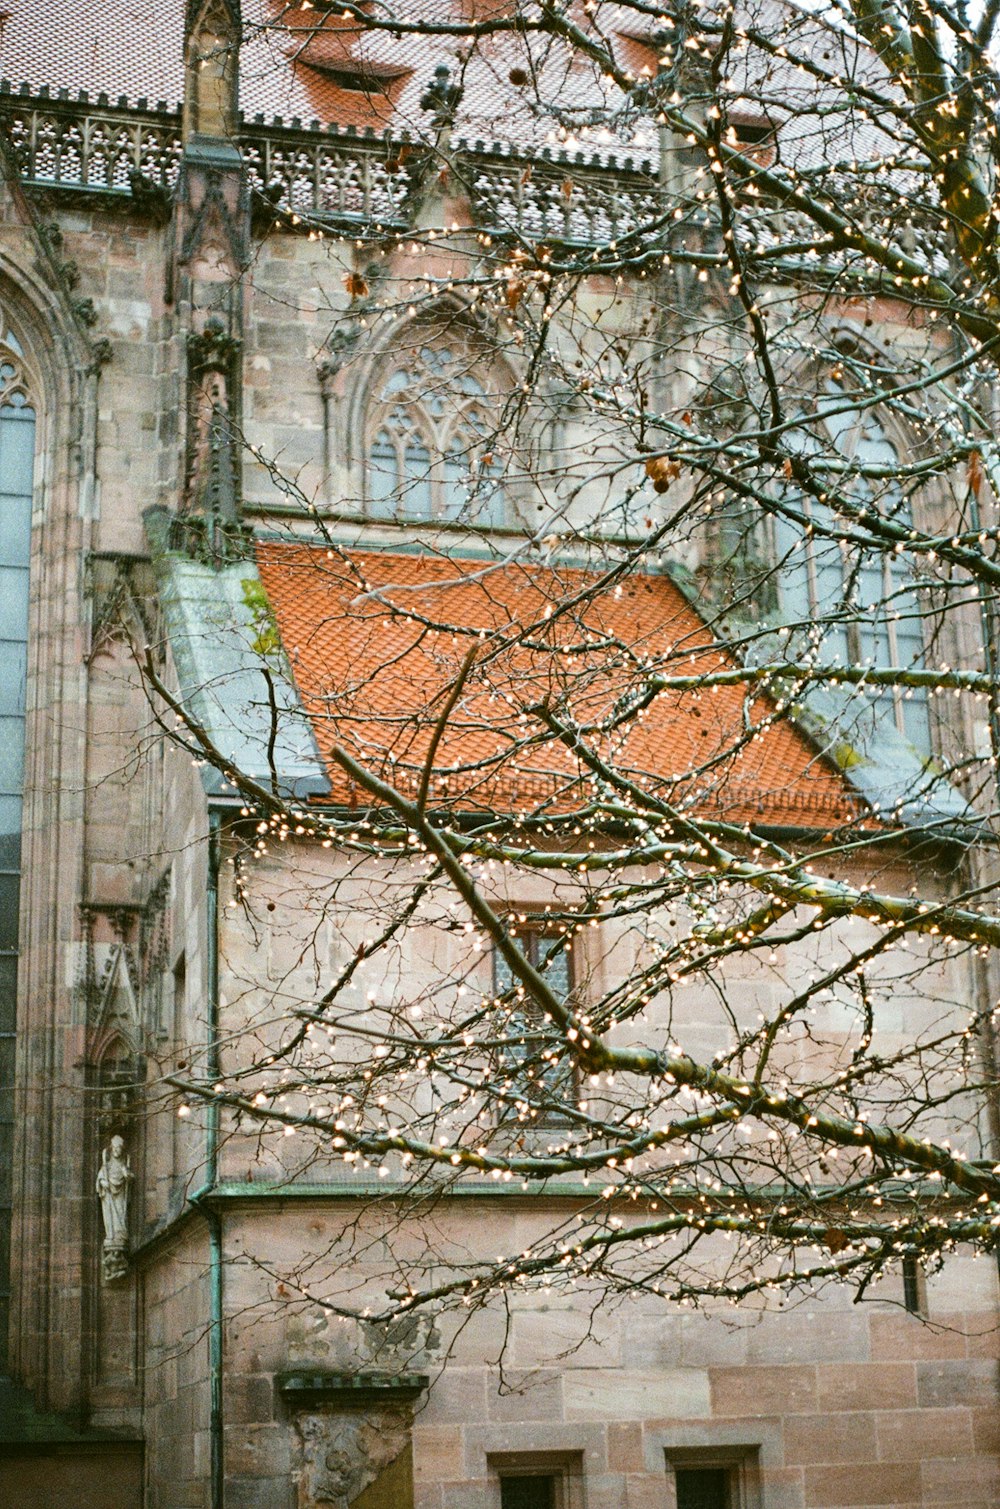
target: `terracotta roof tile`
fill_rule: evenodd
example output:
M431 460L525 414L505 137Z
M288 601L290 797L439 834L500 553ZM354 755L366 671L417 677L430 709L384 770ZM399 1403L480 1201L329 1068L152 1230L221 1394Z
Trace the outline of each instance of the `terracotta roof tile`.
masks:
M340 552L305 544L265 542L258 545L258 563L298 685L324 759L339 742L367 767L411 794L417 789L436 719L471 644L479 645L476 661L437 750L432 791L434 804L463 809L530 809L545 801L560 811L585 798L576 761L563 746L549 742L523 748L524 733L540 729L529 709L543 701L586 724L606 717L625 692L637 690L650 670L705 671L728 664L697 615L668 577L643 575L595 592L599 577L585 570L389 552ZM865 811L843 781L791 724L776 721L745 743L743 692L731 686L704 693L664 693L616 742L602 737L597 746L631 776L685 811L727 820L819 828L837 826ZM335 763L329 763L335 801L361 801ZM768 715L770 703L758 696L749 707L754 721Z
M107 93L113 104L123 95L132 104L145 97L153 107L160 101L174 109L183 97L183 4L163 4L158 0L35 0L10 0L9 13L0 25L0 75L17 87L25 81L34 91L43 86L68 89L73 97L81 90Z
M539 102L534 89L514 83L529 70L540 81L539 98L558 99L562 118L583 120L603 105L613 108L622 100L618 90L562 38L506 33L480 37L473 48L461 37L361 32L336 11L279 0L244 0L239 102L247 120L334 124L426 137L432 122L419 103L438 64L446 63L464 90L451 131L455 140L502 144L531 154L543 148L600 162L611 157L635 167L658 156L658 133L650 121L633 121L622 134L600 127L571 136ZM10 11L0 26L0 75L14 87L108 94L113 106L121 98L178 108L183 96L183 4L144 0L11 0ZM733 58L733 111L755 110L763 89L776 124L796 112L796 126L782 146L785 159L798 165L837 160L851 149L868 156L893 149L894 142L861 117L849 125L841 113L829 111L836 95L799 75L791 62L765 57L752 47ZM795 11L778 0L752 0L746 15L805 52L837 57L842 73L870 73L879 66L816 16ZM580 25L597 26L625 69L655 68L658 50L643 42L634 9L604 1L596 18L580 7ZM400 0L399 13L408 19L487 19L508 9L508 0ZM344 72L353 70L387 81L385 89L344 88Z

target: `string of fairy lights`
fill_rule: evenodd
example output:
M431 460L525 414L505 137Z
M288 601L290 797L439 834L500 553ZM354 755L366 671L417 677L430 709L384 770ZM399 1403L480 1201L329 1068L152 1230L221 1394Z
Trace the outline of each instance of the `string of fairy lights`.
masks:
M229 835L228 928L263 926L279 867L302 915L278 906L294 958L317 917L341 918L359 865L368 865L363 919L319 999L303 996L290 969L257 997L246 1024L224 1046L221 1080L173 1075L184 1120L210 1100L239 1128L288 1139L282 1155L366 1195L472 1187L539 1193L540 1231L521 1252L461 1259L434 1251L386 1301L388 1312L480 1302L507 1286L642 1289L684 1304L811 1291L830 1280L866 1287L903 1255L934 1265L955 1249L998 1250L1000 1182L981 1108L996 1092L993 1002L969 1006L964 957L992 959L1000 929L991 874L969 860L950 890L941 856L989 839L997 802L997 734L947 767L980 812L962 836L940 820L925 829L926 861L906 860L905 795L879 812L867 804L789 842L766 831L766 813L729 822L705 799L820 686L873 705L885 689L925 693L947 731L950 705L996 715L993 664L934 628L935 663L896 665L834 653L823 621L782 634L745 620L715 640L744 651L725 665L614 646L617 697L594 693L609 663L602 599L738 500L801 528L795 545L904 557L935 600L938 620L967 623L1000 586L994 492L1000 469L989 398L1000 341L997 79L989 38L939 3L754 17L723 4L671 13L634 5L654 41L641 68L620 63L601 0L516 6L517 16L442 30L472 49L498 37L532 61L534 39L558 42L601 76L612 101L591 113L512 80L522 111L547 121L560 161L526 169L566 202L615 166L574 168L572 152L659 148L661 204L655 217L597 246L531 236L518 221L347 231L298 210L276 211L274 228L323 245L342 282L342 316L366 334L428 323L446 306L511 354L525 410L559 401L623 436L621 464L663 508L594 578L569 614L558 587L538 619L501 628L433 623L405 601L379 604L429 638L482 641L469 696L488 690L517 722L517 735L473 760L453 759L426 802L413 800L434 719L402 760L343 747L330 756L362 789L352 812L293 802L231 767L164 685L158 686L180 748L220 768L243 803ZM719 324L737 325L726 360L752 393L738 424L714 425L692 396L672 401L667 380L630 382L633 367L688 356L677 305L712 299ZM645 773L629 766L629 736L657 703L707 721L726 688L744 693L724 746L685 771ZM807 390L825 380L835 383L850 414L895 412L914 440L896 465L808 450L820 413ZM554 702L541 711L495 670L517 645L560 667L574 641ZM554 774L548 799L462 808L469 782L534 776L540 749ZM320 570L341 571L346 550L323 508L302 496ZM761 67L757 105L772 131L749 148L735 125L753 56ZM364 29L419 36L422 21L346 4L339 18ZM459 192L469 188L475 163L438 136L427 160ZM399 940L426 927L439 932L444 968L421 973ZM612 551L591 524L565 521L539 539ZM901 479L916 499L936 488L936 503L907 521L884 501ZM823 322L881 327L881 345L831 337ZM649 323L629 350L638 289L654 310ZM459 700L454 717L490 729L479 706ZM791 150L795 136L837 149L821 157ZM882 884L880 872L915 874L912 887ZM842 611L864 611L849 579ZM265 470L278 464L253 442L249 454ZM714 1023L696 1017L715 993ZM442 650L445 682L459 668Z

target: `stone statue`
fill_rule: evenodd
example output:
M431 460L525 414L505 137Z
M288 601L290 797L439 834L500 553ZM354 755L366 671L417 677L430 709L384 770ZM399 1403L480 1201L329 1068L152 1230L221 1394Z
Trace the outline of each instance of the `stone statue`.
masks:
M116 1134L102 1153L102 1160L96 1183L96 1189L101 1205L104 1233L102 1260L103 1279L106 1283L120 1278L127 1272L128 1246L128 1209L131 1182L134 1176L123 1138Z

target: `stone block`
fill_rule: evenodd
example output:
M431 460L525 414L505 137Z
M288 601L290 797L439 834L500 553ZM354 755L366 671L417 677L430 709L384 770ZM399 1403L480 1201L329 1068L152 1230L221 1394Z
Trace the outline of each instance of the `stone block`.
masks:
M965 1453L922 1460L920 1467L924 1504L950 1504L964 1507L978 1500L993 1505L1000 1503L1000 1462L986 1460Z
M814 1311L781 1312L768 1314L759 1325L748 1330L745 1337L747 1362L751 1365L798 1365L805 1359L818 1363L867 1362L870 1356L869 1328L866 1315L856 1312L844 1314L832 1306Z
M996 1455L1000 1459L1000 1413L995 1408L978 1408L970 1411L973 1433L974 1448L979 1453Z
M777 1366L750 1368L714 1368L709 1370L712 1412L720 1416L750 1416L815 1411L817 1403L817 1369L805 1366Z
M619 1475L609 1474L588 1475L586 1483L586 1499L587 1509L621 1509L627 1501L625 1497L626 1487L625 1479ZM661 1482L661 1494L664 1486Z
M504 1392L500 1393L496 1385L487 1386L487 1417L492 1420L528 1421L562 1419L564 1411L564 1376L555 1371L545 1370L519 1372L515 1370L504 1370Z
M466 1476L463 1465L463 1434L455 1425L441 1426L419 1426L415 1429L413 1436L413 1455L414 1479L416 1483L438 1483Z
M917 1382L915 1365L910 1363L884 1364L852 1364L828 1365L817 1369L817 1395L819 1410L826 1411L907 1408L917 1405Z
M265 1426L232 1426L227 1428L225 1439L225 1460L227 1472L239 1477L272 1477L289 1473L291 1469L291 1434L286 1424L273 1424Z
M768 1509L805 1509L806 1504L804 1478L802 1469L780 1469L774 1468L761 1473L761 1483L763 1500Z
M511 1359L519 1367L537 1367L553 1361L563 1353L567 1374L580 1367L618 1368L621 1362L620 1338L606 1326L600 1326L600 1317L594 1317L593 1333L584 1338L585 1328L577 1311L548 1309L523 1311L513 1317Z
M829 1509L861 1509L870 1506L900 1506L920 1503L922 1494L919 1465L912 1464L866 1462L859 1459L850 1466L829 1466L806 1468L804 1478L806 1503Z
M916 1315L897 1313L874 1314L869 1318L873 1360L906 1358L923 1359L955 1359L967 1357L966 1337L960 1331L935 1329L927 1325Z
M289 1476L281 1478L227 1478L225 1488L225 1509L294 1509L294 1490Z
M1000 1359L1000 1330L997 1326L996 1317L979 1313L962 1316L963 1326L965 1332L968 1357Z
M788 1466L829 1463L835 1464L875 1458L877 1454L875 1418L872 1414L844 1413L832 1415L821 1414L796 1416L784 1421L785 1461Z
M996 1362L981 1360L961 1361L925 1362L916 1364L918 1400L922 1407L945 1408L962 1405L1000 1405Z
M448 1366L440 1377L434 1380L428 1394L426 1405L421 1414L421 1425L436 1425L452 1422L464 1423L470 1420L484 1419L488 1413L487 1396L487 1372L485 1368L466 1368Z
M623 1420L704 1418L710 1411L709 1373L695 1369L680 1369L642 1372L611 1369L580 1369L565 1373L563 1380L563 1397L567 1420L575 1418Z
M726 1324L712 1320L706 1325L704 1316L690 1315L684 1317L680 1357L684 1365L725 1367L745 1364L748 1356L750 1339L757 1326L743 1323Z
M480 1480L440 1484L440 1509L493 1509L489 1487L484 1481Z
M630 1509L665 1509L664 1483L662 1478L644 1474L642 1475L629 1475L624 1478L625 1492L623 1503Z
M972 1412L966 1409L933 1409L880 1412L875 1418L879 1458L886 1460L918 1460L928 1456L935 1457L953 1455L972 1456L978 1448L974 1440Z
M643 1472L643 1452L642 1429L638 1423L610 1423L607 1427L607 1458L609 1471L629 1474Z

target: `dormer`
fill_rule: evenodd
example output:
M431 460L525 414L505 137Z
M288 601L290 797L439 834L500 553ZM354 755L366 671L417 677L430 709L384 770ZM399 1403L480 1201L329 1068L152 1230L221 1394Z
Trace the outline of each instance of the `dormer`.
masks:
M365 125L388 121L413 70L392 56L400 50L395 40L382 34L366 35L357 20L339 11L320 11L311 5L301 4L282 11L281 26L286 35L281 48L308 94L313 112L319 118L347 124Z

